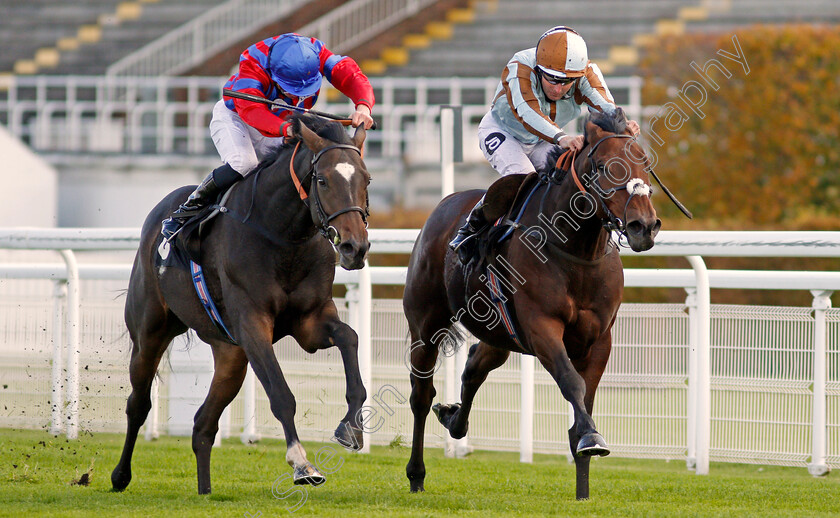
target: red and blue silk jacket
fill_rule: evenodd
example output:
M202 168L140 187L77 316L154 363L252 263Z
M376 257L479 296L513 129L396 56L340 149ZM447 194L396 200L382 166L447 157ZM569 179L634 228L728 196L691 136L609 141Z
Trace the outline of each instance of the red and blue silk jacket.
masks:
M313 95L303 99L279 91L271 79L267 67L269 46L279 35L253 44L240 55L239 70L225 83L224 88L265 98L269 100L278 100L286 104L308 109L312 108L317 100L320 90ZM319 49L320 67L321 74L342 93L352 100L355 106L362 104L372 109L375 102L373 89L369 81L352 58L332 53L319 39L311 38L312 43ZM286 120L294 111L278 108L272 108L266 104L223 96L227 108L237 113L246 123L260 131L263 135L271 137L287 136L287 131L291 124Z

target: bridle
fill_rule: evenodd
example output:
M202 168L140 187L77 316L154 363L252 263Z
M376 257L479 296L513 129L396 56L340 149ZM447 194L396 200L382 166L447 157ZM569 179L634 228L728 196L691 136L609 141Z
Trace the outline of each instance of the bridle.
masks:
M601 207L607 217L603 227L610 231L616 231L620 234L624 234L626 230L626 215L629 204L634 196L650 196L651 192L651 186L638 178L631 178L625 184L615 186L605 190L600 187L598 168L592 157L600 144L606 140L613 138L635 138L625 134L614 134L603 137L592 146L587 154L587 159L590 165L591 178L598 183L597 192ZM605 202L605 198L609 198L613 194L622 190L627 190L629 195L626 202L622 215L623 219L615 216Z
M367 198L365 208L358 206L351 206L336 211L331 214L327 214L323 207L318 186L324 177L316 169L316 164L326 152L336 149L347 149L355 151L362 157L362 152L358 147L348 144L335 144L327 146L313 155L310 161L308 171L299 180L294 168L294 160L300 145L300 140L295 147L290 162L290 175L301 200L309 207L309 196L314 202L314 207L318 220L315 224L322 236L329 240L334 245L341 243L340 232L329 223L336 218L348 212L359 212L367 229L368 223L367 218L369 214L369 202ZM302 183L311 175L311 186L308 194L304 189Z
M627 209L634 196L650 196L651 190L649 184L638 178L631 178L626 183L606 189L602 189L599 182L596 187L594 196L597 200L605 216L602 220L602 226L609 231L615 231L622 235L627 231L625 226ZM598 183L599 176L598 168L592 157L601 143L612 138L635 138L625 134L613 134L603 137L590 147L586 157L590 164L591 179ZM605 200L613 194L626 189L629 195L621 218L617 217L608 207ZM565 169L570 173L579 190L585 194L593 195L581 182L575 169L576 152L568 151L557 161L571 164ZM553 173L548 179L553 183L560 183ZM566 157L570 153L570 157Z

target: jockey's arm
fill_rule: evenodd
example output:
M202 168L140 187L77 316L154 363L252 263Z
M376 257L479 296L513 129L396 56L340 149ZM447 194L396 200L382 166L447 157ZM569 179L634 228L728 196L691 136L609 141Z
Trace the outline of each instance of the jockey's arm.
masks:
M325 47L321 50L324 73L326 78L333 86L353 101L356 109L351 116L351 120L354 127L364 124L365 129L370 129L374 123L371 114L375 99L373 89L368 79L361 70L356 62L350 57L333 54Z

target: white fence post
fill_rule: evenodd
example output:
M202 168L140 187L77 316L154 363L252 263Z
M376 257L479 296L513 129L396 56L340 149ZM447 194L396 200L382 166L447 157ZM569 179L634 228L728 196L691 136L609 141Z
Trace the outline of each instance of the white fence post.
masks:
M699 256L687 256L686 258L694 269L697 289L696 298L697 302L696 361L696 404L696 475L705 475L709 474L709 456L711 436L711 382L710 359L710 287L708 273L703 259Z
M156 375L153 379L150 392L151 406L150 412L146 422L144 436L145 440L149 441L157 439L159 436L158 424L159 426L159 383L158 378Z
M457 384L456 380L457 376L454 353L450 355L449 351L443 350L438 353L444 355L444 370L445 374L444 383L444 400L445 404L451 404L458 398L456 386ZM444 445L444 456L447 458L455 458L455 441L450 435L448 431L443 432L445 438Z
M698 407L697 394L697 369L698 337L697 332L698 328L697 287L688 287L684 289L687 294L685 303L688 310L689 320L689 348L688 369L687 412L687 452L686 465L688 469L695 469L697 461L696 454L697 442L697 411Z
M454 130L454 110L450 107L441 106L440 111L440 143L441 181L441 198L444 198L454 192L454 140L453 136Z
M359 368L363 384L366 390L366 397L363 407L370 408L372 395L374 392L372 382L372 346L371 331L372 295L371 270L366 259L365 265L359 272L358 296L359 315L356 330L358 334L358 348ZM372 437L365 437L360 453L370 453L370 449Z
M243 408L243 423L244 421L243 431L240 437L242 443L248 444L257 442L260 438L259 434L256 431L256 390L255 375L252 368L249 363L244 381Z
M440 106L440 155L441 177L441 199L454 192L454 163L462 161L462 106ZM460 374L464 370L467 358L467 343L444 357L445 377L444 397L447 404L454 402L460 402L461 386ZM446 457L453 457L462 458L472 451L467 437L455 440L446 432L444 451Z
M468 354L469 344L464 344L456 350L454 356L454 365L456 374L464 372ZM472 452L473 448L469 444L466 436L462 438L455 440L454 451L456 458L462 458ZM460 395L462 390L461 376L455 377L455 386L457 393L454 399L460 403L461 399Z
M534 413L535 389L534 385L535 365L533 356L522 354L520 360L520 462L525 463L533 463L533 435Z
M79 371L80 337L80 294L78 265L74 253L68 249L61 249L60 253L65 262L67 269L67 289L68 293L66 314L67 372L66 397L67 409L66 438L75 440L78 436L79 406Z
M822 290L810 290L813 295L814 323L813 379L812 452L811 463L808 464L808 472L814 476L824 476L830 471L826 463L826 451L827 447L826 432L826 408L827 358L826 311L831 308L831 299L832 291Z
M63 329L64 325L63 312L63 306L66 300L67 288L65 281L56 281L54 285L53 300L53 308L54 316L52 334L53 348L52 371L51 385L52 389L51 400L51 422L50 433L56 436L62 433L63 427L63 408L64 404L62 375L63 371Z

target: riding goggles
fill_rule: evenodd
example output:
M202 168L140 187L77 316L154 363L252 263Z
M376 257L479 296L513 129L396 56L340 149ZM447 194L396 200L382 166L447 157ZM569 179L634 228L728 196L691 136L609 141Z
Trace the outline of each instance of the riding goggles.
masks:
M552 75L542 71L541 72L542 77L550 84L553 85L561 85L565 86L573 82L578 78L574 77L561 77Z

